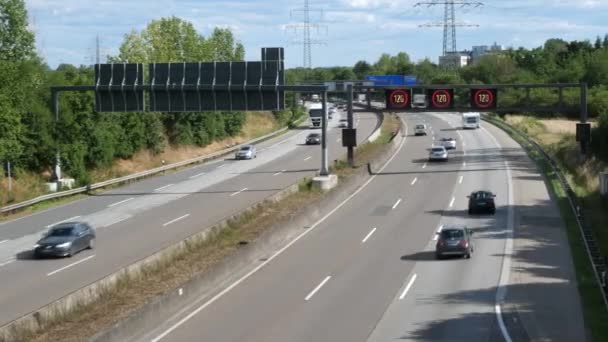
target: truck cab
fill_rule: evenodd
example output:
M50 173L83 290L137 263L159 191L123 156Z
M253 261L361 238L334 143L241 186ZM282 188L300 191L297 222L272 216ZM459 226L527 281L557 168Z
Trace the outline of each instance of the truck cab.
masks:
M468 128L475 129L480 128L480 113L478 112L465 112L467 113L462 113L462 118L463 128L467 129Z
M412 108L427 108L427 104L426 95L424 94L414 94L413 97L412 104Z

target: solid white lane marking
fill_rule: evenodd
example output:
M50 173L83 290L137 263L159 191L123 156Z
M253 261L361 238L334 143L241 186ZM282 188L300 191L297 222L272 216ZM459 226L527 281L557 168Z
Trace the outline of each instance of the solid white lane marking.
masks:
M413 185L417 182L418 178L416 176L416 179L415 177L411 183L411 185Z
M305 301L311 300L309 299L312 298L317 291L319 291L324 284L331 279L331 276L327 276L320 284L305 297Z
M413 275L402 293L399 298L399 300L403 300L409 291L417 277L416 273L415 275L414 273Z
M313 156L309 156L305 158L304 161L310 160L312 157Z
M452 197L452 198L449 205L450 208L453 207L455 201L455 197Z
M155 191L159 191L170 187L174 185L175 184L170 184L163 186L154 190Z
M506 170L508 190L508 204L507 227L507 237L505 244L500 276L495 298L495 312L502 335L506 342L513 342L504 321L504 317L502 315L501 305L504 303L507 292L507 286L509 282L511 263L511 256L513 252L514 211L514 202L512 176L510 164L506 160L502 160ZM493 141L496 147L500 148L501 146L497 140L485 127L481 127L481 130L485 132Z
M392 208L393 210L397 208L397 207L402 201L402 200L400 197L393 206Z
M12 259L8 259L8 260L1 263L0 262L0 267L6 266L7 265L17 260L14 258L10 258Z
M206 174L206 172L202 172L200 173L189 177L189 179L193 179L201 176L205 174Z
M108 205L108 207L112 207L125 203L134 199L136 198L132 197L127 199Z
M460 176L459 179L458 183L461 184L462 184L463 180L463 176Z
M371 177L353 193L350 195L338 205L315 223L309 228L296 237L266 260L211 298L192 311L187 315L154 338L150 342L158 342L181 326L209 306L243 282L268 264L305 236L316 229L317 227L345 205L367 187L377 176L377 174ZM394 153L379 170L379 174L393 161L402 149L408 139L406 135ZM405 127L404 132L408 130L407 124L400 118Z
M375 226L365 237L362 241L362 243L365 243L377 229Z
M0 243L1 244L6 242L10 240L1 240Z
M224 167L228 164L224 164L220 165L217 167L215 168L218 169L219 169Z
M172 224L177 222L190 216L190 214L186 214L182 216L172 220L163 224L163 227L165 227Z
M424 163L422 167L424 170L427 166L427 163Z
M240 190L231 194L230 196L232 197L237 195L247 190L248 190L248 188L244 188Z
M47 276L51 276L57 273L72 267L91 259L96 256L94 255L92 255L83 259L73 263L65 266L61 268L51 272L47 274Z
M50 228L51 227L59 224L62 223L70 221L75 220L81 217L82 216L76 216L66 219L62 220L46 226L46 228Z
M442 225L440 226L439 227L434 234L433 239L434 241L438 240L439 234L439 232L440 234L443 228L443 225Z
M288 170L281 170L281 171L274 173L274 176L281 174L287 171Z

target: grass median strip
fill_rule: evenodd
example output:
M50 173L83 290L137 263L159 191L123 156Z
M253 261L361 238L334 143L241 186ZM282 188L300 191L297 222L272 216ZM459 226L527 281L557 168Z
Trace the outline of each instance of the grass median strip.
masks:
M136 275L122 276L115 285L105 289L99 298L90 304L79 306L66 314L55 317L51 320L43 323L44 328L40 331L19 331L18 341L47 341L51 340L72 341L81 341L127 318L137 310L155 298L178 288L196 276L209 272L222 261L235 254L244 242L255 243L257 238L266 233L272 233L269 228L276 227L276 222L285 222L304 208L322 198L325 194L314 189L310 179L304 179L299 183L298 191L278 201L266 201L256 205L255 209L242 214L229 222L227 226L206 239L200 239L189 243L185 249L153 264L149 265ZM388 144L400 128L399 120L393 116L386 116L382 128L382 134L376 142L364 144L357 149L357 168L371 162L376 154L389 148ZM353 175L356 169L346 167L346 163L339 161L334 166L333 172L343 179Z
M585 323L590 330L594 341L608 341L608 313L605 308L599 286L596 281L593 269L589 262L584 241L581 236L575 215L572 211L566 192L550 164L538 150L524 139L512 128L497 118L490 118L490 122L495 123L523 147L542 172L551 191L557 203L566 226L569 244L576 272L578 288L583 308Z

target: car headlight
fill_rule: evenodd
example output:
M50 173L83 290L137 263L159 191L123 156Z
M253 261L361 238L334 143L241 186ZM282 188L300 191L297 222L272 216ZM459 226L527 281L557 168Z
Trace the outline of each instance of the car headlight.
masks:
M40 247L40 244L36 243L33 247L35 249Z
M56 245L56 247L61 248L66 248L70 247L72 243L70 242L66 242L61 244Z

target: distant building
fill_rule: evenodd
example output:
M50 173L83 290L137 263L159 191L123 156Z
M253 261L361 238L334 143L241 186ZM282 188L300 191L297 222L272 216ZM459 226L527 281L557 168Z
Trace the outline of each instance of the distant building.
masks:
M505 49L503 45L499 45L495 42L493 45L489 46L485 45L477 46L473 46L470 54L471 58L471 62L475 62L481 58L482 56L497 52L504 51Z
M469 51L462 51L464 52L451 53L444 56L439 56L439 66L443 67L454 68L460 68L465 66L469 64L471 58Z

